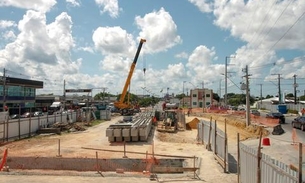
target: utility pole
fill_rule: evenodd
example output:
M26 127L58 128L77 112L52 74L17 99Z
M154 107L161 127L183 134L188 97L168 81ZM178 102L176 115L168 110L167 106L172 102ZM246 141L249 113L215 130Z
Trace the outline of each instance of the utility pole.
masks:
M277 75L278 77L278 94L279 100L279 104L282 104L283 103L281 93L280 78L281 80L280 75L282 74L271 74L273 75Z
M297 92L296 87L297 89L298 85L296 82L296 77L297 75L292 76L294 77L294 86L293 84L294 88L294 103L296 106L297 102Z
M229 57L226 57L225 62L225 89L224 102L226 108L227 105L227 58Z
M220 78L219 85L219 96L221 99L221 80Z
M247 74L244 76L246 79L246 125L249 126L250 124L250 101L249 86L249 77L250 75L248 73L248 66L247 64L245 69L242 70Z
M278 88L279 102L280 104L283 103L281 92L280 79L280 74L278 74Z
M226 107L227 105L227 73L228 75L227 68L228 65L227 60L229 58L235 58L235 56L226 56L225 59L225 88L224 103Z
M65 90L66 86L65 88L66 84L65 79L64 81L63 91L64 103L64 111L66 108L66 92Z
M262 84L258 84L256 85L260 85L260 110L262 107Z
M184 83L187 81L183 81L183 99L182 104L183 102L182 106L184 109L184 100L185 96L184 91Z
M5 73L6 71L4 67L3 74L3 79L2 77L3 83L3 110L5 113L6 99L6 74Z

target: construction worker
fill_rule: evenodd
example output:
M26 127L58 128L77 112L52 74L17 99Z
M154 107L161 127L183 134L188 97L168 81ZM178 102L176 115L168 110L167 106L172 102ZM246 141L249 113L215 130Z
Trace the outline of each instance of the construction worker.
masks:
M301 111L302 116L304 116L305 114L305 109L304 107Z

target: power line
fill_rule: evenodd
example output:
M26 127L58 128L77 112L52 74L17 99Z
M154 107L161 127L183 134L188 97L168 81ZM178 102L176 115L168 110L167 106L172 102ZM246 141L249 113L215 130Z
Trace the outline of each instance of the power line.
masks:
M272 46L268 49L269 50L264 53L266 54L264 54L260 57L258 58L261 58L265 56L269 51L270 53L270 50L274 48L287 34L297 23L304 15L305 14L305 10L298 18L285 32ZM290 1L289 5L291 3Z
M293 0L291 0L289 3L283 10L279 16L276 20L273 25L269 30L267 33L267 34L263 35L265 36L263 37L258 45L260 45L267 35L269 35L269 34L271 31L272 29L273 31L273 27L274 28L276 24L287 9L290 5Z

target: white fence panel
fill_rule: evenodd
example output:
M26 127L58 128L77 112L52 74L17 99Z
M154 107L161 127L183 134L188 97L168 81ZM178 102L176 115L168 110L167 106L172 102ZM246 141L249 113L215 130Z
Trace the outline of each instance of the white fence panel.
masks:
M8 139L12 139L24 137L29 136L29 134L36 133L37 130L41 127L45 128L50 126L56 122L68 122L68 119L67 114L57 114L55 115L49 115L37 117L26 118L14 119L6 121L0 121L0 141L3 141ZM76 116L76 112L72 112L74 113L69 113L69 122L75 122L77 118Z
M261 170L261 183L298 183L298 176L297 172L293 170L287 165L279 161L274 159L267 155L263 154L260 162ZM241 183L256 183L257 181L257 169L258 165L257 150L251 148L241 143L240 144L240 177Z

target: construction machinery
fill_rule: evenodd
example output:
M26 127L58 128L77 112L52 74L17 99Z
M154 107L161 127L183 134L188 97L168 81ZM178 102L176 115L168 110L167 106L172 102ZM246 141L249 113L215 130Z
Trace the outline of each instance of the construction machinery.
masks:
M146 43L146 40L145 39L141 39L139 44L133 61L130 68L129 73L126 80L122 93L118 102L115 102L114 105L116 108L120 110L121 115L133 115L133 114L135 110L135 106L134 106L129 103L129 99L128 98L127 102L124 102L127 92L127 90L130 85L131 79L137 62L142 46L145 41Z
M161 132L176 132L178 128L178 122L177 111L175 110L164 110L163 116L163 120L159 121L157 126L157 130Z

